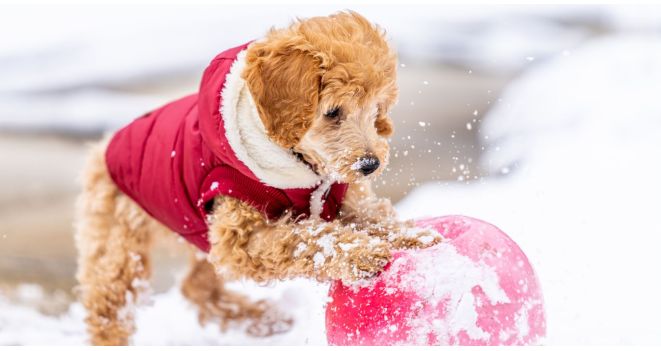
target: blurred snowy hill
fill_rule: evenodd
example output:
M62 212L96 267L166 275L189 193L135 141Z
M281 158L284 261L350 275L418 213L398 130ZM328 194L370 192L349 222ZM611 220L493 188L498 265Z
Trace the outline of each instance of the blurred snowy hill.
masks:
M202 70L217 52L258 37L272 26L284 26L294 18L328 14L343 8L331 5L301 6L294 9L284 6L160 6L156 8L141 6L76 7L76 6L42 6L3 8L0 14L0 31L13 34L0 36L0 129L95 133L117 127L146 111L173 98L195 90ZM565 50L570 50L588 38L606 32L659 27L658 17L649 16L655 11L614 7L576 6L564 7L498 6L494 7L363 5L352 8L387 29L399 51L402 62L422 62L459 66L478 72L510 74ZM646 13L647 21L640 21L640 13Z

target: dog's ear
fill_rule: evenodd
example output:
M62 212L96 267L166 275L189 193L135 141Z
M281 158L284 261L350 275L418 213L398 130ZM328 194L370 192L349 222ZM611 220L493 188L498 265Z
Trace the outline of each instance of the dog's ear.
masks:
M290 38L290 40L270 40L253 43L247 52L246 65L243 76L247 83L267 132L270 138L283 147L290 148L298 143L310 126L317 111L319 99L322 72L319 59L306 49L304 44L298 43Z

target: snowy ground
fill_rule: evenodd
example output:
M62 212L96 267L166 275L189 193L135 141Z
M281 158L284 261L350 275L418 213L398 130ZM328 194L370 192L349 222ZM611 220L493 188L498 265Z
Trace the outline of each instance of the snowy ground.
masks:
M268 287L258 286L249 282L232 283L231 287L238 291L244 291L257 299L266 298L276 301L279 307L295 318L296 324L291 332L266 338L253 338L243 332L245 326L239 325L232 326L227 332L221 333L216 323L202 327L198 324L196 312L175 288L166 293L152 296L151 301L139 308L137 316L138 330L132 341L137 345L291 345L304 344L321 345L326 344L324 330L324 310L323 305L326 298L327 287L304 280L297 280L277 284ZM13 304L0 296L0 345L78 345L87 343L83 320L85 312L80 304L72 304L68 312L58 317L46 316L25 305ZM27 304L43 297L39 288L35 286L23 286L22 299Z
M657 320L661 310L661 254L661 225L658 221L661 195L659 158L661 145L661 43L658 38L632 37L615 37L591 44L579 50L567 52L529 72L511 86L487 117L482 133L488 152L483 164L494 173L490 178L453 183L423 185L398 204L401 215L408 218L449 214L465 214L492 222L508 233L524 250L537 270L545 293L549 344L600 344L604 343L661 344L661 328ZM325 342L323 320L324 286L300 280L257 289L251 283L237 283L238 287L256 297L267 296L278 301L297 318L293 332L266 339L251 339L234 329L223 335L213 325L203 329L196 324L194 311L175 290L153 297L154 304L141 307L138 316L138 332L133 341L138 344L321 344ZM0 344L79 344L84 342L81 305L73 304L68 312L58 317L45 316L32 309L0 297ZM26 299L40 299L38 291L25 288Z

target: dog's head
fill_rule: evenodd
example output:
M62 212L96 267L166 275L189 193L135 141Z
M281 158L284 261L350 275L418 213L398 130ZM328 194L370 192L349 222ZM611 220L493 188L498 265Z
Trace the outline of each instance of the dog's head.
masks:
M272 29L265 38L252 44L248 49L243 77L247 83L269 137L281 146L290 149L320 175L345 182L352 182L364 177L377 175L384 169L388 161L389 148L387 139L393 132L391 119L388 114L397 97L396 76L396 55L385 40L383 31L355 12L342 12L326 17L318 17L297 21L287 28L278 30Z

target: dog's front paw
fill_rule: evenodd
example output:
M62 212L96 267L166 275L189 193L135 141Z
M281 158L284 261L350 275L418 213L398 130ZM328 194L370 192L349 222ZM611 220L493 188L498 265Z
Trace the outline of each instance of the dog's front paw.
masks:
M358 241L354 241L345 243L339 243L338 246L341 252L331 264L329 268L329 272L332 277L336 279L340 279L345 282L354 282L376 276L385 267L392 257L389 244L377 238L366 238Z

